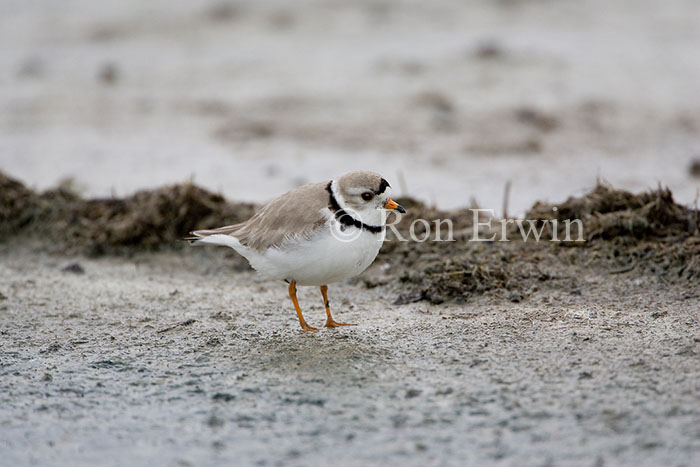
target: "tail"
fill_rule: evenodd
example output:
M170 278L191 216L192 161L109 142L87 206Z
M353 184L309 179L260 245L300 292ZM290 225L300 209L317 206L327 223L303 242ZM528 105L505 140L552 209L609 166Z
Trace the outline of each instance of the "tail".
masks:
M183 239L188 241L192 245L220 245L232 248L240 255L247 259L252 268L256 270L265 269L265 260L264 256L254 249L243 245L236 235L242 224L238 224L211 230L196 230L190 233L191 236Z
M192 245L198 245L209 244L227 246L231 248L246 259L253 268L257 270L261 260L261 256L254 250L242 245L238 238L234 234L239 226L230 226L217 229L209 230L201 230L190 232L191 236L183 239L187 241Z
M190 232L190 237L183 238L191 245L212 244L227 246L236 249L241 246L241 245L237 238L232 235L238 226L228 226L210 230L199 230Z

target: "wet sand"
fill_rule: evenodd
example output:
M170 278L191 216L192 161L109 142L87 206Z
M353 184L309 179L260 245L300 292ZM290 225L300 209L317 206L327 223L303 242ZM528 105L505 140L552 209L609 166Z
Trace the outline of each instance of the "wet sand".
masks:
M516 304L484 295L464 305L392 304L398 290L389 286L366 289L361 283L331 286L330 297L337 319L359 324L355 327L309 333L300 331L283 283L262 283L250 272L236 272L218 249L94 259L46 254L13 242L2 247L0 322L2 348L0 429L3 443L3 465L328 465L471 465L693 465L700 457L697 354L700 350L700 298L679 287L667 287L651 278L630 283L593 276L587 278L583 296L563 292ZM321 325L324 313L317 289L300 288L300 300L309 324ZM84 274L62 270L77 260Z
M265 2L193 0L185 2L127 0L108 5L87 0L72 1L56 8L52 1L6 0L0 8L0 168L40 191L56 185L61 178L73 177L89 196L126 196L135 190L190 180L235 200L264 202L299 184L323 180L358 168L382 173L399 192L449 209L466 206L471 198L501 214L504 186L511 180L510 213L520 215L537 200L557 201L586 192L602 177L618 188L639 191L667 184L683 204L694 203L699 184L687 171L698 150L700 75L700 8L695 0L646 0L567 2L527 1L431 1L333 2L270 0Z

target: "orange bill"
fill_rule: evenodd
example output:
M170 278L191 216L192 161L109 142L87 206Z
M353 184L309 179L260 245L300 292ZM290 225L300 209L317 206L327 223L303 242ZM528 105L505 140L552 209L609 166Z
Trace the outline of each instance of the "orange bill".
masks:
M406 210L400 205L391 199L388 199L384 206L385 209L391 210L395 210L401 213L406 213Z

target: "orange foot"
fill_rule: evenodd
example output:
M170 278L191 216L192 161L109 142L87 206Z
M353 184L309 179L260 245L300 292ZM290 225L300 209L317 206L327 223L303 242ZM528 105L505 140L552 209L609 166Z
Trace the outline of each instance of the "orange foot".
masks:
M324 327L329 328L334 328L342 326L353 326L357 324L351 323L340 323L333 321L335 320L329 319L331 320L327 320L324 326Z
M296 295L296 281L291 281L288 289L290 297L294 305L295 309L301 328L305 331L317 331L318 329L308 325L303 317Z

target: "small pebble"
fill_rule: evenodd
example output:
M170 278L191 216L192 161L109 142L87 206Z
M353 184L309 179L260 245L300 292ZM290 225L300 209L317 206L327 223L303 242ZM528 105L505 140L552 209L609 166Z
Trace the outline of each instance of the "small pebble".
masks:
M406 393L405 397L408 399L417 397L418 396L422 393L422 391L417 389L409 389Z
M236 398L233 394L225 393L216 393L212 398L213 400L220 401L228 402Z
M76 274L84 274L85 272L84 268L78 262L74 262L64 266L61 270L64 272L68 272Z
M696 158L691 161L691 162L688 169L689 173L691 176L700 178L700 158Z
M116 65L112 63L108 63L103 65L99 71L98 76L98 80L104 84L109 85L115 85L119 78L119 73L118 69Z

